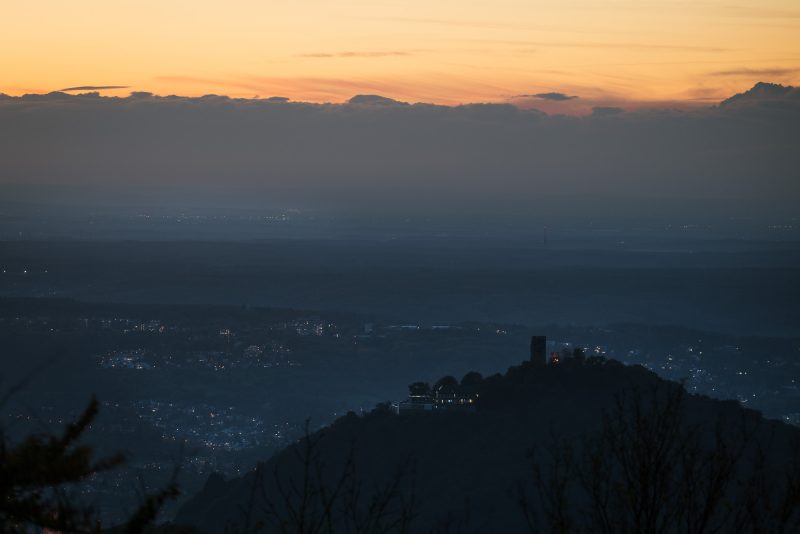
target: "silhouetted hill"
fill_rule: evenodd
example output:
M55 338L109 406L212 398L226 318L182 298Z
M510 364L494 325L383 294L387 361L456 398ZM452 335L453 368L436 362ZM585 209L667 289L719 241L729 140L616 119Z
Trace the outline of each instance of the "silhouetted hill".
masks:
M390 490L403 498L395 502L396 511L413 498L414 516L410 532L446 531L483 532L517 532L526 530L525 517L519 505L520 488L530 487L533 478L529 453L532 448L551 449L556 441L578 444L582 438L602 429L603 415L612 412L619 399L636 391L666 397L682 390L679 384L665 381L640 366L626 367L616 361L591 358L568 360L559 365L537 366L526 363L480 381L478 409L472 412L444 410L417 414L397 415L384 404L363 417L352 413L337 420L332 426L310 436L313 449L305 464L313 463L311 473L319 472L320 487L336 488L343 470L353 469L354 477L361 482L359 501L366 507L366 494ZM258 472L227 481L216 475L210 477L203 491L182 507L175 523L192 525L204 532L221 532L234 525L240 529L254 526L271 512L285 513L287 506L284 496L303 483L305 442L290 446L263 464ZM686 425L701 423L707 428L720 430L716 435L736 436L741 428L751 428L764 447L769 463L782 466L791 453L790 444L800 433L797 429L778 422L764 420L757 412L743 409L736 401L725 402L697 396L687 396L682 414Z
M720 105L724 107L747 103L789 99L796 100L800 99L800 88L765 82L758 82L750 89L744 92L732 96L722 101Z
M382 106L408 106L408 103L402 102L389 98L378 95L361 94L354 96L348 100L348 104L355 105Z

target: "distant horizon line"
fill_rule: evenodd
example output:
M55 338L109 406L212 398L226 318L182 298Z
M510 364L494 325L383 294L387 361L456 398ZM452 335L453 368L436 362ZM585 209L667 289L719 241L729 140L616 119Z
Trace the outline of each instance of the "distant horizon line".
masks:
M576 114L567 106L578 102L587 104L583 109L616 112L676 107L694 109L719 104L735 96L748 93L759 87L768 86L791 90L797 86L763 81L759 81L743 91L731 94L724 98L716 97L695 97L684 99L656 99L652 100L617 98L600 99L556 92L499 96L497 100L479 100L448 104L419 100L396 98L377 93L356 93L349 98L340 101L330 100L299 100L279 95L245 97L221 93L187 94L160 94L149 91L131 90L126 96L101 94L105 91L116 91L122 89L132 89L132 86L118 85L91 86L87 85L70 87L46 92L28 92L20 94L11 94L0 91L0 99L32 99L56 96L74 98L87 97L107 99L135 99L140 98L196 100L216 98L242 102L331 106L353 105L367 107L411 106L431 106L449 108L480 105L510 105L522 110L534 110L549 114ZM546 110L538 109L537 103ZM563 111L558 111L563 103Z

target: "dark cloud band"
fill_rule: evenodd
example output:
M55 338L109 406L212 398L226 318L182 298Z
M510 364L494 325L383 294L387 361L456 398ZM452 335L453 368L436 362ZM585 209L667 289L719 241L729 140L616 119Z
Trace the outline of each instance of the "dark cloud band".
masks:
M548 92L544 93L528 94L522 95L518 95L518 98L534 98L552 101L562 101L573 100L579 98L578 96L568 95L564 93L556 92Z
M121 89L125 89L131 86L111 85L104 86L80 86L70 87L57 90L61 92L84 91L95 91L102 90Z

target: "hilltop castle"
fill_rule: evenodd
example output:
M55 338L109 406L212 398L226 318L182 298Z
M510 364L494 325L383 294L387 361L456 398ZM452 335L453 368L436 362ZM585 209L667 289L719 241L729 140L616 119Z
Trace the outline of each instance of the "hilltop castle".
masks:
M471 372L466 374L460 382L451 376L444 377L431 386L424 382L415 382L409 386L409 395L407 399L394 405L397 414L430 412L441 410L454 410L471 411L475 409L479 399L478 386L483 378L478 372ZM548 361L546 336L532 336L530 346L530 361L533 365L542 366L559 363L558 353L552 353Z

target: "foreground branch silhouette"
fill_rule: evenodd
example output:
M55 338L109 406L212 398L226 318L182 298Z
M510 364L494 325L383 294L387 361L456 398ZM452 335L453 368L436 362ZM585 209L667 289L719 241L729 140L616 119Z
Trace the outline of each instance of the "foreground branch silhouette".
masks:
M91 476L122 465L125 460L124 455L118 454L96 461L92 459L92 448L78 443L98 414L99 403L93 396L88 405L75 421L67 425L61 435L32 434L16 445L9 444L5 434L0 430L0 533L28 533L31 527L69 533L100 532L103 528L93 508L75 503L67 494L65 487L79 482ZM124 527L116 529L127 534L138 534L150 526L164 503L178 495L176 470L170 483L158 493L146 496Z
M800 532L800 449L797 444L781 443L777 436L790 436L783 425L765 420L731 402L726 407L699 402L677 384L663 383L647 388L613 390L620 391L598 422L589 433L570 442L563 434L531 452L532 475L520 489L518 501L530 532L652 534L745 532L775 534ZM337 434L336 427L311 433L307 422L304 436L269 462L260 464L244 479L232 481L223 493L213 489L199 495L195 506L206 513L201 522L185 522L201 532L304 534L407 534L413 532L485 532L469 527L469 509L454 514L454 507L418 510L416 475L436 472L416 470L405 448L389 465L375 459L387 449L387 442L375 441L375 433L348 433L369 423L387 423L374 427L385 433L391 425L406 423L406 430L421 429L472 432L488 427L504 414L491 411L396 417L382 404L365 421L352 414L338 424L346 426ZM0 440L0 532L26 533L33 527L77 533L102 531L93 510L73 503L64 489L94 474L120 465L125 460L120 454L93 462L91 450L78 441L97 415L98 403L93 398L83 413L59 435L34 435L13 446ZM149 496L125 525L113 529L113 533L176 532L180 525L152 526L163 502L178 495L174 482L159 493ZM477 526L486 530L509 516L519 519L510 531L525 529L511 505L508 514ZM367 443L384 443L356 454L355 438L367 435ZM494 448L474 449L465 458L496 453ZM448 516L437 523L434 514L440 511ZM503 493L496 502L513 504ZM513 488L511 481L498 490ZM424 446L412 454L424 453Z
M532 451L534 498L529 492L521 491L519 502L531 532L571 533L575 532L663 534L676 533L701 534L719 532L787 533L800 531L800 455L795 453L793 462L779 474L767 466L766 446L755 438L758 421L744 417L737 421L719 420L710 425L690 422L686 409L685 389L671 386L644 393L638 391L618 395L613 409L604 415L600 431L574 443L556 438L549 450Z
M231 532L274 532L282 534L329 534L341 532L356 534L406 534L410 532L415 508L413 477L410 473L411 463L399 466L389 481L366 490L359 474L355 458L355 445L351 444L349 451L341 466L332 473L321 459L320 443L322 434L312 434L306 421L305 435L293 449L293 459L299 469L293 477L280 473L277 467L269 474L261 463L257 466L250 487L250 494L247 507L243 511L242 525L229 525ZM411 486L406 490L407 482Z

